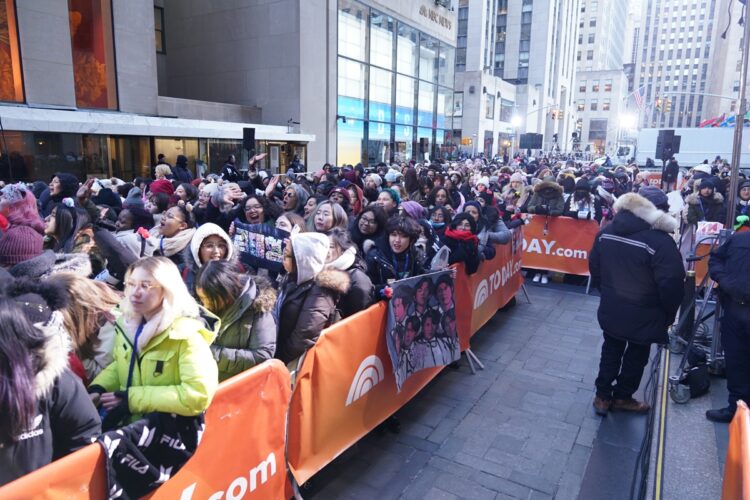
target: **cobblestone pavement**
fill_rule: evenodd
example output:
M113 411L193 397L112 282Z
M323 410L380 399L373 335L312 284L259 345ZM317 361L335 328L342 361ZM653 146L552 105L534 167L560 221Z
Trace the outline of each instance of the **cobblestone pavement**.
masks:
M371 433L316 476L302 493L305 498L450 499L573 499L577 497L600 421L591 408L598 363L601 335L596 319L597 297L550 287L529 287L532 304L527 304L520 294L516 307L498 314L472 339L472 349L487 368L472 376L464 359L459 370L447 368L429 385L397 414L401 422L400 434L384 430Z

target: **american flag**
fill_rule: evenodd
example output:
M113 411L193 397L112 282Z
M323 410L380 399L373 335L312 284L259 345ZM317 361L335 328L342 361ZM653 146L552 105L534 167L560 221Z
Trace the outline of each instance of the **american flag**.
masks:
M633 93L633 98L636 105L639 109L644 109L645 105L645 86L643 86Z

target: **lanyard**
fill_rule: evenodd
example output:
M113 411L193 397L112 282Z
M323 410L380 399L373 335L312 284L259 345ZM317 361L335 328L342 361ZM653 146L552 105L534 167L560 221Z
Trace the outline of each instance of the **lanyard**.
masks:
M409 267L409 252L407 249L405 259L405 265L403 271L399 272L397 261L395 254L392 258L392 261L397 280L398 279L401 279L407 275Z
M135 336L133 344L133 351L131 354L131 358L129 366L128 376L127 380L126 391L131 386L134 367L136 361L138 356L138 341L144 327L146 321L142 321L138 327Z

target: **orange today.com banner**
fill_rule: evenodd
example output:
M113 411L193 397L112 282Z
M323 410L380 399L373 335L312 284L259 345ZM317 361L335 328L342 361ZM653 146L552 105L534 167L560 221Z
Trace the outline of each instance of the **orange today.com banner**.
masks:
M577 275L589 276L588 258L600 225L595 221L581 221L567 217L534 215L530 223L525 226L523 232L524 245L523 267L532 269L545 270Z
M744 401L738 401L736 413L729 427L729 440L725 463L722 491L722 500L735 500L739 499L750 500L750 411Z
M271 360L228 380L221 384L206 414L206 428L196 452L176 474L147 498L154 499L207 499L214 500L249 497L252 493L258 498L291 498L292 490L287 477L285 459L285 426L287 406L290 395L290 375L284 364L277 360ZM106 484L105 461L102 447L95 443L69 456L57 461L0 488L0 499L54 498L77 499L106 499Z

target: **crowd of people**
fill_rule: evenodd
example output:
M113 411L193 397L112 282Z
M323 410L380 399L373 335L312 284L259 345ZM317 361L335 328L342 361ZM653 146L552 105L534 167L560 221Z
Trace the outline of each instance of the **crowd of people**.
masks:
M475 273L481 262L495 258L496 246L511 242L511 230L528 222L531 214L569 217L606 224L614 219L619 198L647 187L649 178L633 164L613 167L543 156L536 158L519 155L505 163L476 158L454 163L442 163L336 167L328 164L316 171L270 175L250 160L247 170L237 168L231 156L220 173L194 178L183 156L172 167L161 156L150 177L130 179L81 179L61 171L50 180L2 185L0 195L0 395L0 485L91 442L100 434L156 412L196 417L207 409L218 383L273 357L292 365L330 324L390 297L390 283L444 268L446 262L435 257L444 246L450 250L447 264L463 262L467 273ZM693 168L684 189L684 222L723 221L726 212L727 168L718 161ZM240 257L233 240L239 223L272 227L287 231L281 272L252 267ZM412 324L400 346L441 339L441 327L427 321ZM736 223L749 224L750 180L740 180ZM546 285L547 274L536 273L532 279Z

